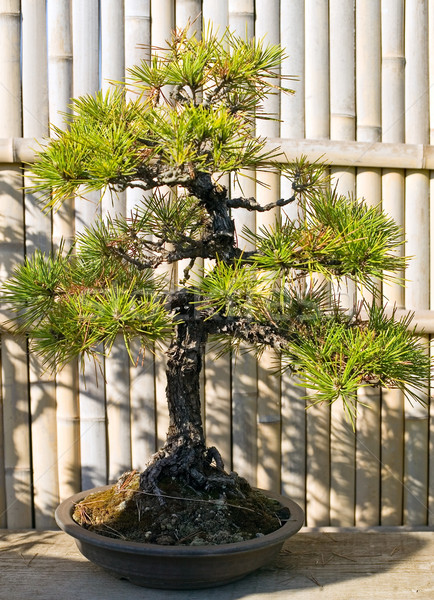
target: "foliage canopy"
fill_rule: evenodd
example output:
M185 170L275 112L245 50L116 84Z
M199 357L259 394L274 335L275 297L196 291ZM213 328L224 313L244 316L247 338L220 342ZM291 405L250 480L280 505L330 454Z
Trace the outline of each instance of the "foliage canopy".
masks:
M409 390L414 398L423 399L429 376L429 361L405 318L398 322L373 304L363 318L359 307L352 312L342 310L338 299L330 295L327 282L349 278L375 294L379 279L398 278L407 263L396 251L402 243L402 232L380 208L337 193L323 165L302 159L290 165L276 162L277 154L266 150L265 141L254 133L254 120L274 118L264 112L263 101L269 93L289 92L277 71L284 55L282 49L259 40L247 42L227 31L220 40L210 30L202 41L181 31L174 33L167 50L130 69L126 87L117 84L110 92L75 99L66 130L54 129L54 137L40 151L32 168L32 192L40 194L46 210L57 210L67 198L97 190L112 194L116 205L116 194L129 188L141 188L145 197L128 215L119 214L99 220L78 236L70 252L62 247L47 257L37 252L18 267L3 287L3 299L12 304L19 317L18 328L29 334L34 350L42 355L48 367L57 369L77 356L109 352L117 336L121 335L131 355L131 341L139 337L143 349L152 349L153 345L174 335L180 323L199 322L208 335L222 342L224 349L234 350L241 341L258 352L271 345L281 357L280 368L297 373L301 383L314 391L313 402L342 400L353 419L358 386L379 385ZM292 182L293 196L265 205L257 198L232 198L215 173L237 176L242 168L264 170L275 169ZM231 214L240 209L262 212L282 207L283 213L273 226L236 232ZM167 282L156 270L160 265L177 263L188 264L177 290L171 292ZM284 206L297 202L298 218L285 218ZM256 250L243 253L241 239L254 243ZM209 259L206 271L201 273L198 259ZM325 282L322 286L313 282L319 273Z

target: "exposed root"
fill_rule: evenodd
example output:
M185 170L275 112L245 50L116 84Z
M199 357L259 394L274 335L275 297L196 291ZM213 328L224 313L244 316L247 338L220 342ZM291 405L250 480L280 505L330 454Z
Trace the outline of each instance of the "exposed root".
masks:
M227 473L224 469L224 464L220 454L215 447L205 448L200 445L192 445L169 442L158 452L153 456L140 476L140 489L145 492L155 494L162 505L165 500L158 483L163 479L175 480L198 491L209 493L213 493L218 497L237 498L241 499L245 497L245 491L250 489L249 483L235 473Z

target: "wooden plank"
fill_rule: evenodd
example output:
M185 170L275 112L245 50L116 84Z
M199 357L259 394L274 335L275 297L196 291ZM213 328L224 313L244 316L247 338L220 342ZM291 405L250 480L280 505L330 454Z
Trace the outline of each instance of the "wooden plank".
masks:
M432 532L427 531L413 532L340 532L335 530L313 531L306 529L287 541L279 558L270 566L226 587L201 590L170 591L142 588L114 578L85 559L79 552L72 538L61 532L46 531L2 532L0 536L0 565L2 576L1 600L57 600L59 596L81 600L123 600L126 596L131 600L142 599L145 595L148 600L219 600L229 598L244 598L248 600L286 600L289 596L296 600L320 598L324 600L382 600L387 597L396 600L407 600L412 597L428 600L432 599L432 558L434 547Z

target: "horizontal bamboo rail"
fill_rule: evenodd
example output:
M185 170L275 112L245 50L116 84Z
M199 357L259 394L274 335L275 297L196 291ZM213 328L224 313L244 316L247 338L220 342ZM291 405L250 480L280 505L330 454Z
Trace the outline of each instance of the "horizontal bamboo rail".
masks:
M434 146L422 144L391 143L348 141L324 139L302 139L268 138L265 148L266 151L276 151L280 149L280 153L276 160L281 163L293 161L304 154L311 161L324 159L328 164L343 167L364 167L393 169L434 170ZM35 149L44 144L44 139L18 138L0 138L0 163L32 163L35 158Z

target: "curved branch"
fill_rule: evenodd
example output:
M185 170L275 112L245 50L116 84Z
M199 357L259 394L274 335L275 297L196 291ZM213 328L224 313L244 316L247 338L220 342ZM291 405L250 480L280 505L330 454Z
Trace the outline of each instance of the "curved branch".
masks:
M272 210L273 208L285 206L291 203L296 199L295 195L288 199L280 199L275 202L270 203L266 205L260 205L254 197L244 198L233 198L226 201L228 208L241 208L245 209L249 211L266 212Z

